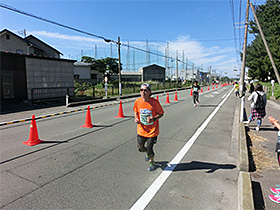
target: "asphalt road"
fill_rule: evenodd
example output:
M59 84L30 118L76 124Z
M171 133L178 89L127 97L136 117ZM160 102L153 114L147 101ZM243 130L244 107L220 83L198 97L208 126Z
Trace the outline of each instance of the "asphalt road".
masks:
M30 122L1 126L1 155L0 159L1 177L1 208L6 209L129 209L134 206L139 209L237 209L237 186L238 170L237 137L234 129L238 115L239 100L235 97L231 85L206 92L200 95L201 104L194 108L189 90L178 92L179 102L173 102L174 95L170 96L170 104L165 104L165 96L159 96L166 115L160 120L160 134L157 143L154 148L156 155L155 159L157 167L155 171L151 172L147 170L148 164L144 159L144 154L137 151L136 142L136 126L133 115L133 102L123 104L125 119L115 118L118 111L118 106L109 106L91 110L92 123L96 126L90 129L81 128L85 120L85 112L79 112L37 120L37 125L40 139L45 142L32 147L21 144L28 139Z

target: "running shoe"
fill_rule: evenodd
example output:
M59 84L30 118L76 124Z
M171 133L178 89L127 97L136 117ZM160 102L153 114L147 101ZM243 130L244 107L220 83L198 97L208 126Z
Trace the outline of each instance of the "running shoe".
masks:
M256 127L255 130L258 131L259 131L259 127Z
M194 107L198 106L196 105L198 104L194 104Z
M154 171L155 169L155 162L154 161L150 161L148 170L150 171Z
M270 200L274 202L279 204L280 202L280 194L276 194L278 195L270 195L268 196Z
M270 191L275 194L280 194L280 188L270 188Z
M197 104L199 104L199 101L197 101Z

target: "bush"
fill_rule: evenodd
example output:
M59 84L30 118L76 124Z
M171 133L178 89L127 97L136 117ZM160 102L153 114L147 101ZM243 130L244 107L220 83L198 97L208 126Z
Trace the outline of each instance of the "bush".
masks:
M93 89L91 88L93 87L91 83L79 83L75 81L74 84L74 89L75 87L74 93L77 94L80 92L81 95L84 95L84 92L89 89Z

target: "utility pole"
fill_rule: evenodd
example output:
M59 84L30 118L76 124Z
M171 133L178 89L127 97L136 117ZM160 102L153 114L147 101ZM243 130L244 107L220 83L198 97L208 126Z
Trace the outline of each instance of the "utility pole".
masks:
M171 55L171 65L170 69L171 81L172 83L173 73L173 59Z
M127 41L127 47L128 45L127 50L127 65L126 70L129 71L130 71L130 58L129 45L129 41Z
M135 60L135 49L133 49L133 71L136 71Z
M118 37L118 62L119 60L118 64L119 78L119 95L122 95L121 79L121 58L120 45L121 45L120 41L120 37Z
M97 45L95 43L95 59L97 59Z
M167 76L169 72L170 74L169 70L169 44L167 41L166 54L166 70ZM172 75L168 75L170 76ZM170 78L171 80L171 77Z
M113 58L112 45L112 43L110 43L110 57Z
M178 85L178 50L176 50L176 82Z
M186 62L185 75L185 81L187 81L187 77L188 63L188 57L186 57Z
M212 84L212 79L211 72L211 68L212 68L210 64L209 71L209 84Z
M146 66L148 66L148 55L149 57L148 53L149 51L148 44L148 38L146 41Z
M192 66L192 75L191 80L193 83L194 71L194 63Z
M254 10L254 8L251 2L250 5L255 18L259 30L265 46L271 62L276 76L278 81L279 86L280 84L280 79L278 71L275 64L272 56L268 46L264 35L258 20Z
M250 0L247 0L246 11L245 29L244 36L243 54L242 63L241 73L240 82L240 90L239 88L241 95L241 97L244 97L243 94L244 87L245 83L244 85L245 70L246 56L247 42L248 26L249 12L249 8Z
M184 70L184 64L185 66L184 57L184 49L182 52L182 70Z
M240 118L240 122L243 122L244 116L245 100L245 96L244 89L245 89L244 85L245 69L246 58L247 40L248 28L249 10L250 0L247 0L246 11L245 29L244 36L243 54L242 63L241 73L240 82L240 86L239 90L241 99Z
M205 81L202 80L202 74L203 68L203 64L201 64L201 72L200 70L199 75L200 81L201 83Z

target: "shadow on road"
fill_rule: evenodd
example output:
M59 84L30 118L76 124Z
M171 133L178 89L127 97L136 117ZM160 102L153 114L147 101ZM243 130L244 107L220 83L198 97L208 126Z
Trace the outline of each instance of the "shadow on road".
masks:
M52 148L52 147L60 145L62 143L68 143L68 142L76 140L82 137L87 136L93 133L98 132L103 130L125 122L130 120L134 118L133 116L127 116L122 120L117 122L110 125L101 125L95 126L91 129L85 129L83 130L88 130L88 132L86 132L77 136L75 136L66 140L62 141L55 141L41 140L43 141L39 144L52 144L46 147L35 150L28 153L20 155L10 159L5 160L1 162L0 161L0 165L8 162L13 161L20 158L33 154L44 150ZM96 127L98 129L93 129Z
M173 170L174 172L179 171L199 170L204 170L202 169L209 170L204 173L212 173L216 171L216 170L223 169L223 170L228 169L232 169L236 168L236 165L230 164L220 164L204 162L196 161L192 161L189 163L181 163L176 166L177 165L170 164L169 166L168 162L164 161L162 162L156 162L156 166L157 168L161 168L163 170ZM175 166L175 170L174 168Z
M199 107L206 107L204 108L211 107L217 107L217 105L199 105Z

